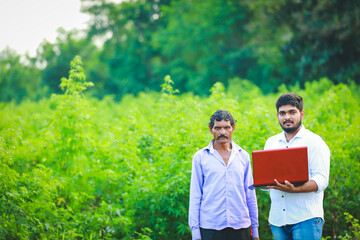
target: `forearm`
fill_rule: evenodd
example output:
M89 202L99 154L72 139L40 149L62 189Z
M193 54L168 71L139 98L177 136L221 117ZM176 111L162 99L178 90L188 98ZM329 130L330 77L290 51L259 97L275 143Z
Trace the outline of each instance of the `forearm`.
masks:
M193 239L200 239L201 237L200 238L199 218L200 218L199 214L200 210L200 202L193 199L191 201L190 199L189 214L189 225L190 229L192 232Z
M193 239L201 239L199 225L200 227L200 210L202 195L202 186L203 184L202 179L203 179L200 165L198 159L194 159L193 161L190 188L189 214L189 226L192 232L192 235Z
M318 190L318 186L314 180L310 180L308 181L302 185L294 187L295 191L293 192L297 193L314 192L316 192Z
M251 190L250 191L249 186L253 185L253 178L251 168L250 161L249 159L247 170L245 176L245 181L244 183L247 201L247 206L249 211L251 223L252 233L252 238L254 239L258 239L259 235L258 230L259 225L258 218L258 208L256 194L255 190Z

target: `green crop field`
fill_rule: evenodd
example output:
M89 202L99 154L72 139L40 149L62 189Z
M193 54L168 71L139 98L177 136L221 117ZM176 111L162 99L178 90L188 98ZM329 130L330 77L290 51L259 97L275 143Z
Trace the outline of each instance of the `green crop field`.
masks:
M191 239L187 221L192 155L212 139L207 124L212 113L219 109L229 110L238 121L233 139L248 152L262 149L267 138L281 131L276 118L275 101L280 94L291 90L301 95L305 102L305 127L321 136L331 149L331 168L329 185L325 192L324 207L325 213L324 238L359 239L360 195L360 87L354 83L336 85L326 78L305 84L305 88L281 85L278 93L265 94L251 82L237 78L231 79L228 86L217 83L212 87L210 95L201 97L190 93L178 93L169 76L165 78L161 92L141 92L136 95L125 95L119 103L111 96L106 96L101 100L86 96L86 89L93 85L86 81L79 58L75 58L68 78L63 78L61 85L64 92L36 102L30 101L0 103L0 239ZM261 239L271 239L271 232L267 222L270 200L267 192L257 190Z

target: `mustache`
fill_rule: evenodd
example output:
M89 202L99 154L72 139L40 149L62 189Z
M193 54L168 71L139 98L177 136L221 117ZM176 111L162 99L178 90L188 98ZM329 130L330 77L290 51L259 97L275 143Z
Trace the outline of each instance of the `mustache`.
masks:
M290 123L294 123L294 122L290 120L287 120L283 122L283 124Z
M217 139L224 138L228 139L229 138L225 135L219 135L217 138Z

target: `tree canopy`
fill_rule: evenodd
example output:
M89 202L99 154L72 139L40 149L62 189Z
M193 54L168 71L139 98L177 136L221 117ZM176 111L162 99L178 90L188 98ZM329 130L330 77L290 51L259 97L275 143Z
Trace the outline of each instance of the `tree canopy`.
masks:
M40 80L27 68L10 65L11 71L19 71L27 90L9 94L1 93L0 101L19 100L30 97L61 92L57 82L69 71L67 63L76 55L80 55L83 59L87 75L97 86L89 92L100 98L111 93L117 100L126 94L135 94L142 91L159 90L163 78L170 73L179 91L192 92L199 95L207 95L214 82L223 82L227 87L230 79L237 77L247 79L255 84L265 93L277 91L277 86L295 84L304 87L305 82L327 77L335 83L347 82L351 79L359 85L360 79L360 2L355 0L344 1L336 0L313 1L309 0L270 1L250 0L217 0L203 1L181 0L130 0L117 3L107 0L82 0L82 11L90 15L91 19L85 32L59 30L58 37L54 43L44 42L39 46L38 57L32 61L40 64L32 66L40 71L41 86L48 88L47 94L37 86ZM18 80L14 77L4 76L0 73L2 89L10 89ZM16 57L16 53L2 50L2 61ZM5 65L9 68L9 64L2 63L2 69ZM100 39L103 44L96 44Z

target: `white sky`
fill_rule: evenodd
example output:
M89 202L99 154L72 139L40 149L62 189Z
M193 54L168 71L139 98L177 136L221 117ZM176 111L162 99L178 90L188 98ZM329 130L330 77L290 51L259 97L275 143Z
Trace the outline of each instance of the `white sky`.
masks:
M68 31L75 28L80 30L86 28L86 23L89 18L89 16L80 12L80 0L0 0L0 52L7 46L15 49L17 53L22 55L28 52L31 56L35 56L37 48L44 39L45 39L52 43L56 40L57 34L56 30L61 27Z

